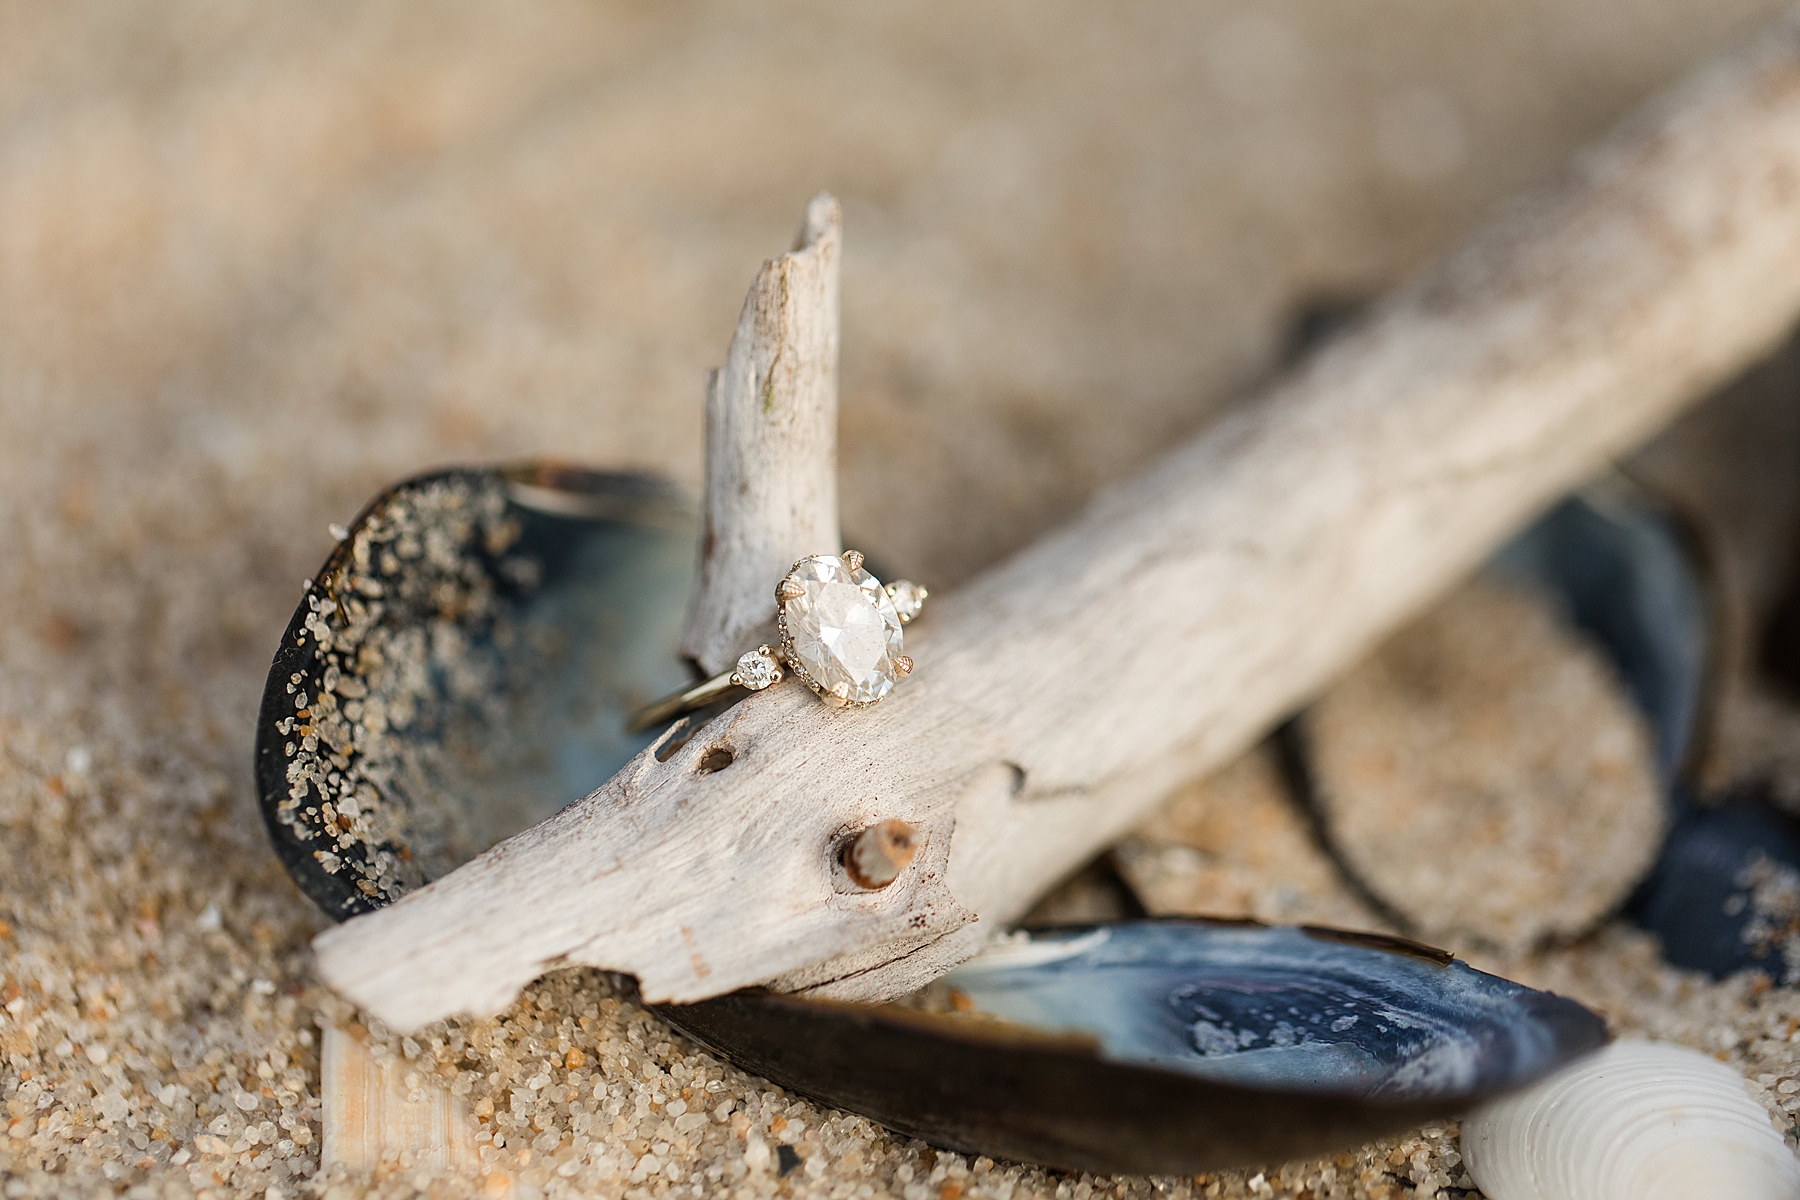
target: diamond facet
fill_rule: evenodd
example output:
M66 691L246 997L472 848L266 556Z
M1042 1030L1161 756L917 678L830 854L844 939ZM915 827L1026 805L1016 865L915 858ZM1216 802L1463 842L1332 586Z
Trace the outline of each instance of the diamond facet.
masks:
M751 691L761 691L782 680L782 673L768 646L741 655L733 675L733 682Z
M891 597L868 571L850 568L840 557L820 555L801 560L788 577L802 583L804 593L781 603L781 621L789 659L816 689L852 704L868 704L883 697L892 689L898 676L894 661L903 648L902 624Z
M927 596L926 589L908 580L901 580L887 586L886 590L892 599L898 616L903 623L910 623L919 613Z

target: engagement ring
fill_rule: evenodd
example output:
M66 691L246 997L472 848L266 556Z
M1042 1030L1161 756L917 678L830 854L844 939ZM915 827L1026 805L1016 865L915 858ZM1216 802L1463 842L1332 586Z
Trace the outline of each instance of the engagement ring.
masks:
M926 588L904 580L884 585L862 567L864 556L855 550L838 555L816 555L799 560L775 587L780 646L764 645L741 656L734 669L640 709L629 724L632 732L641 732L685 713L717 704L737 689L753 693L774 686L790 672L835 707L867 706L881 699L913 668L912 660L903 654L903 626L917 617L928 594Z

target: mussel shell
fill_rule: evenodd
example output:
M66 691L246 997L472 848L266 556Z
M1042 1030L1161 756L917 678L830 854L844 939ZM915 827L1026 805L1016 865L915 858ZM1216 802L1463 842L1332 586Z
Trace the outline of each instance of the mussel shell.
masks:
M645 475L599 473L551 464L529 463L506 467L444 470L409 479L385 491L363 510L309 587L282 639L265 688L258 726L255 772L262 812L279 857L304 892L337 920L380 907L582 797L610 777L649 741L625 732L630 710L692 679L676 648L692 571L697 522L691 507L668 483Z
M1558 600L1570 625L1591 637L1611 658L1631 696L1648 718L1655 736L1660 777L1672 788L1694 755L1703 718L1715 644L1713 606L1694 538L1676 513L1622 478L1610 477L1561 502L1501 550L1490 565L1497 574L1536 585Z
M1517 539L1496 561L1499 569L1523 573L1561 597L1571 622L1606 649L1656 733L1671 823L1659 856L1627 906L1631 917L1659 937L1667 962L1722 978L1745 969L1764 970L1780 982L1800 982L1800 973L1782 943L1792 931L1774 929L1754 903L1752 880L1763 862L1800 870L1800 827L1752 787L1718 799L1697 799L1690 766L1702 748L1717 638L1705 561L1696 538L1676 513L1616 478L1564 502Z
M1793 819L1750 789L1710 803L1696 799L1692 766L1700 758L1716 669L1717 631L1707 565L1697 535L1676 511L1620 477L1609 477L1562 502L1505 547L1489 565L1496 573L1541 587L1558 601L1568 622L1604 649L1655 733L1659 774L1664 784L1670 826L1657 859L1626 906L1631 918L1659 937L1667 962L1722 978L1744 969L1765 970L1784 982L1800 981L1752 903L1750 879L1762 861L1800 869L1800 830Z
M865 1113L890 1128L963 1151L1095 1172L1178 1173L1257 1164L1338 1150L1462 1111L1487 1097L1524 1085L1606 1042L1603 1021L1577 1004L1470 969L1448 955L1396 939L1337 931L1161 919L1035 933L1022 945L973 960L945 978L974 1013L946 1015L893 1006L849 1005L748 992L658 1011L671 1022L740 1065L824 1103Z
M1800 832L1793 818L1752 789L1729 796L1713 806L1678 803L1676 820L1657 863L1632 900L1630 911L1640 925L1657 934L1669 963L1722 978L1746 969L1764 971L1777 983L1800 984L1800 930L1795 930L1790 900L1774 915L1758 911L1756 878L1771 869L1800 870Z

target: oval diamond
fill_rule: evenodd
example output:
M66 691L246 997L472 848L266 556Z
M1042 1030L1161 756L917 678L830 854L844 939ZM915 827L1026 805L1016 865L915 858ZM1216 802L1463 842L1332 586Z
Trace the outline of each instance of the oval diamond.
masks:
M788 577L801 584L802 593L782 601L782 623L789 657L823 694L851 704L867 704L884 697L899 678L894 661L903 649L902 623L891 599L874 576L859 568L853 570L838 556L819 555L800 560Z

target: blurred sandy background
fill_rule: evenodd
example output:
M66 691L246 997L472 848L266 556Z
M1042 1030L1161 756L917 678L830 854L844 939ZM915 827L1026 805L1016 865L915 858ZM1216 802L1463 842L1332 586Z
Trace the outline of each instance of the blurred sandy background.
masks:
M232 1008L249 977L300 989L315 915L276 868L255 817L249 770L254 707L278 631L331 542L326 531L387 481L436 464L549 454L603 466L647 466L697 484L703 376L721 357L756 264L786 247L808 196L828 188L845 203L842 465L847 529L914 577L951 584L1045 529L1266 376L1306 304L1380 292L1652 92L1782 7L1767 0L1520 0L1501 6L1407 0L965 5L308 3L0 4L0 984L66 978L65 1021L100 1022L147 1043L214 1042L245 1063L294 1038L310 1007ZM0 1085L62 1069L15 1024L0 1029ZM235 985L167 982L167 961ZM223 928L183 934L214 903Z

